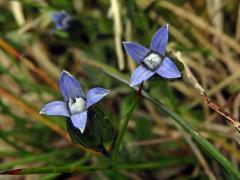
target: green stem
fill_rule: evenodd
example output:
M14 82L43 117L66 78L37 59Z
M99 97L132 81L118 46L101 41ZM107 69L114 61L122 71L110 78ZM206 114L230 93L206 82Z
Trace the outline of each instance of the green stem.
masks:
M70 166L60 167L38 167L34 168L16 169L1 173L0 174L1 175L7 174L14 175L38 174L46 174L67 173L72 173L87 172L91 171L108 170L130 170L128 171L134 170L153 169L157 169L164 168L177 165L188 164L194 164L196 163L195 159L189 158L181 158L177 159L173 158L175 159L168 159L150 162L138 163L126 163L128 164L122 163L118 163L113 165L109 164L102 165L82 166L83 165L74 166L68 167Z
M81 159L77 161L70 164L71 165L64 166L67 167L72 168L72 169L76 166L81 166L89 160L91 156L89 155L91 154L86 154L85 157L84 157ZM41 176L39 180L49 180L56 179L58 178L54 178L60 175L60 173L51 173L49 174L44 175L46 176Z
M63 154L63 152L68 152L68 153L74 150L71 150L67 148L66 149L56 150L52 152L46 154L36 155L28 156L28 157L13 161L6 163L4 163L0 164L0 170L5 170L11 168L12 168L18 165L23 164L39 161L43 162L50 161L50 159L51 159L61 154Z
M170 109L165 106L159 101L150 96L149 94L144 91L143 90L142 95L145 97L158 107L158 108L164 112L168 115L187 132L191 135L194 140L206 151L217 161L221 164L231 177L235 179L239 179L240 177L240 172L230 163L228 159L227 159L210 143L196 131L191 128L180 116ZM123 75L117 71L112 69L108 67L106 69L104 66L104 71L111 76L116 79L128 85L127 77Z
M28 153L24 148L20 146L16 143L8 138L9 137L4 136L3 132L1 130L0 132L0 138L2 139L7 143L16 149L20 150L21 152Z
M184 130L190 134L191 134L192 138L206 151L220 163L226 170L229 174L231 176L235 176L232 178L240 178L240 172L233 167L232 165L219 151L210 143L197 132L192 129L186 122L182 120L180 116L166 107L157 100L153 98L146 93L144 91L143 95L153 103L160 109L170 116L173 120L174 119L176 123L180 125Z
M113 161L116 161L117 159L118 153L119 155L119 150L121 143L123 139L124 134L127 128L128 123L130 119L132 116L134 110L139 103L140 99L140 98L141 97L137 96L134 101L131 105L127 113L125 118L121 124L120 131L116 141L115 147L113 153L113 158L112 156Z

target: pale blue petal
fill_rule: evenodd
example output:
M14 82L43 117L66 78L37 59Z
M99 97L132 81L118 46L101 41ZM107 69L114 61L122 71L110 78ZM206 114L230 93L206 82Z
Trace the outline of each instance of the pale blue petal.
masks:
M139 64L140 64L142 60L143 60L146 55L150 53L150 50L141 45L135 43L129 42L123 42L123 44L128 55Z
M58 11L60 12L56 12L50 13L50 16L54 22L57 22L62 19L67 15L66 11Z
M81 132L82 133L83 133L86 126L87 120L87 111L85 111L78 114L74 114L76 115L71 116L71 120L74 126L74 127L78 128Z
M72 19L72 17L68 15L68 13L67 12L63 10L63 11L58 12L50 13L50 15L53 21L55 22L56 28L62 30L60 29L65 29L69 28L69 24Z
M163 56L165 56L166 47L168 42L168 25L164 25L166 26L161 27L154 35L152 38L151 42L150 47L151 50L160 54Z
M78 81L68 72L64 70L63 69L59 82L61 92L64 98L64 101L68 101L71 98L81 97L85 97L85 95Z
M103 88L97 87L95 88L93 88L88 91L87 94L86 99L87 97L87 108L88 108L99 101L111 91L109 90L107 90Z
M40 114L50 115L63 116L70 117L69 111L65 103L61 101L55 101L51 102L45 105L44 106L40 112Z
M61 30L68 29L66 27L61 24L57 23L55 25L56 29Z
M64 29L68 29L71 25L73 19L71 18L73 17L68 16L63 19L61 25L63 26L60 28Z
M159 67L156 72L162 77L167 78L177 78L181 77L181 75L178 69L177 68L177 67L172 60L171 60L167 57L166 56L163 60L162 64Z
M140 65L133 73L131 77L130 87L132 87L140 84L144 81L145 81L155 74L155 72L147 69L144 65Z

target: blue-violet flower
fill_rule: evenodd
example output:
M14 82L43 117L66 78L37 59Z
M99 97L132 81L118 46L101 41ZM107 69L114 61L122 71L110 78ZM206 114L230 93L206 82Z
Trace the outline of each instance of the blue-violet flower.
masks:
M40 112L40 114L51 115L56 115L70 117L71 120L73 124L76 128L80 129L81 133L83 133L86 125L87 119L87 112L88 108L99 101L111 91L99 87L93 88L88 91L86 95L86 97L78 81L68 72L64 70L63 69L59 82L59 84L62 96L64 97L64 102L62 101L54 101L49 103L45 105L44 106Z
M162 27L156 32L152 38L151 42L150 47L149 49L143 46L136 43L128 42L123 42L123 44L128 55L139 64L138 68L134 71L131 77L130 86L131 87L138 85L145 81L151 77L156 73L161 76L161 77L170 79L173 78L178 78L182 76L174 63L170 58L165 55L166 48L168 41L168 25L166 25Z
M69 28L70 26L70 24L73 18L64 10L63 10L59 12L50 13L50 16L54 22L56 27L56 29L60 30L64 30Z

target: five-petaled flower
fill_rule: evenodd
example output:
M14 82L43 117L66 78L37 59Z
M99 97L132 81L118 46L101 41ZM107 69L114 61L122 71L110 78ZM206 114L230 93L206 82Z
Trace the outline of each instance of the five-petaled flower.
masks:
M156 73L161 76L161 77L170 79L174 78L178 78L182 76L174 63L170 58L165 55L166 48L168 41L168 25L164 25L166 26L161 27L153 36L151 41L150 48L148 49L141 45L135 43L129 42L123 42L123 44L128 55L139 64L138 68L134 71L131 77L130 87L132 87L140 84L144 81L145 81L151 77Z
M51 115L56 115L70 117L71 120L74 126L75 127L79 129L83 133L84 130L86 125L87 119L87 112L88 108L99 101L111 91L99 87L93 88L88 91L86 95L86 97L79 83L71 74L64 70L63 69L59 82L61 93L64 98L64 102L62 101L54 101L49 103L45 105L44 106L40 112L40 114Z
M64 10L63 10L59 12L50 13L50 16L54 22L56 27L56 29L63 30L68 29L70 26L70 24L73 18Z

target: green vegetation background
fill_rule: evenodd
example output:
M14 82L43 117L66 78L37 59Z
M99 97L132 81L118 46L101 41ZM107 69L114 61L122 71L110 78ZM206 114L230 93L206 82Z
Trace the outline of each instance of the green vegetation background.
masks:
M111 94L98 104L105 110L114 128L112 140L115 140L120 127L120 123L129 111L130 105L134 100L135 91L121 81L128 81L137 64L126 55L120 41L132 41L148 46L154 32L165 23L169 24L170 35L168 49L174 53L181 52L180 60L192 71L193 75L213 100L239 120L240 100L239 92L240 86L239 56L240 52L240 1L202 0L197 1L183 0L160 1L148 0L98 0L94 1L68 0L27 0L17 1L1 0L0 5L0 139L0 172L14 168L49 167L67 167L69 172L49 170L54 174L31 175L30 178L45 179L67 178L114 179L219 179L237 179L240 159L239 146L239 133L227 120L209 107L183 71L183 78L177 81L166 81L156 77L145 83L144 87L151 99L143 98L131 117L120 151L119 159L123 165L108 171L103 168L110 160L96 153L72 144L69 140L66 128L66 119L59 117L48 117L39 115L40 108L48 102L56 99L61 100L61 96L58 88L58 80L62 69L69 71L79 80L84 90L97 86L104 87L111 90ZM49 12L65 10L78 21L74 27L66 31L55 30L54 24L49 17ZM98 163L100 171L86 171L79 173L71 173L71 167L86 167ZM111 151L111 141L105 146ZM184 128L186 124L193 128L189 130ZM195 132L201 134L203 138L199 138ZM0 179L10 178L0 175ZM134 166L126 166L132 162ZM206 143L205 139L209 141L210 145ZM219 154L213 147L219 150Z

